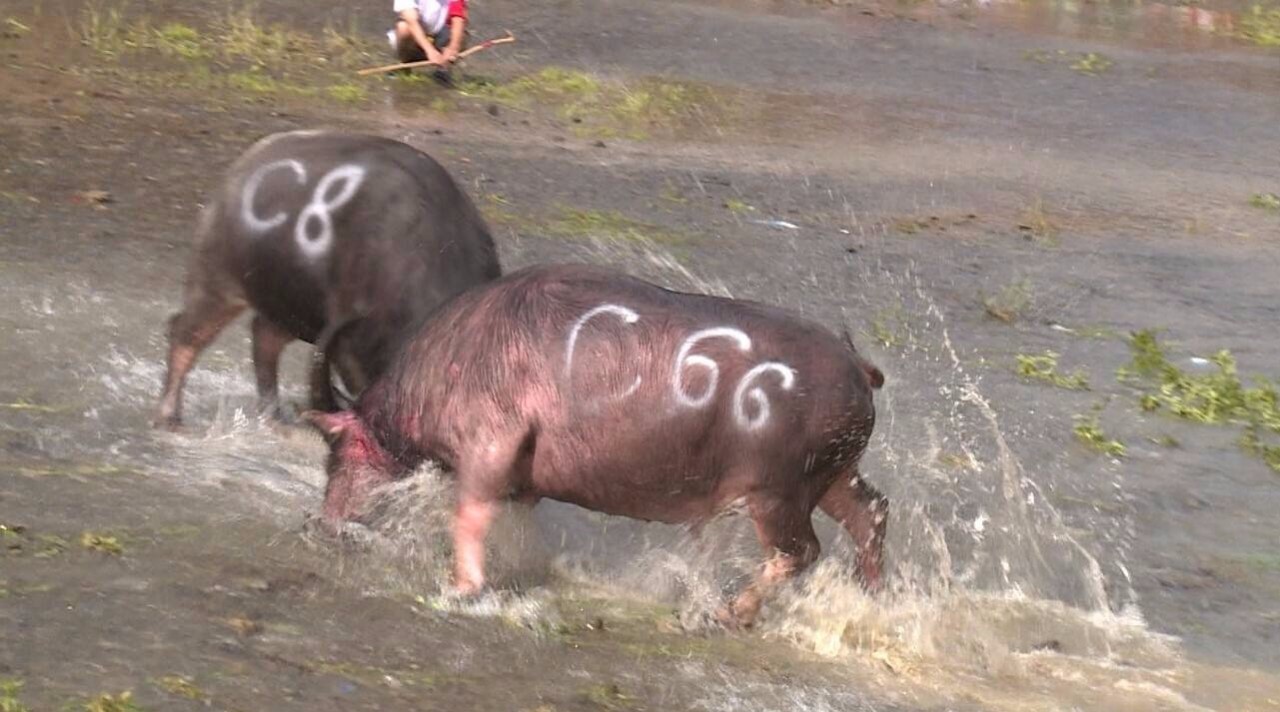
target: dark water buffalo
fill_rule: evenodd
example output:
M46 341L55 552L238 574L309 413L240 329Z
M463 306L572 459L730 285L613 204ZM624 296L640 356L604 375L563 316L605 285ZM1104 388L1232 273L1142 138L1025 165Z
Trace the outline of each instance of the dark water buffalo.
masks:
M253 308L253 354L260 408L276 409L279 356L290 341L297 339L319 345L311 376L312 408L335 410L330 383L331 364L348 388L359 391L386 368L401 339L439 304L465 289L501 276L500 263L490 234L476 207L435 160L406 144L378 136L329 132L298 131L267 136L238 157L201 217L196 238L198 242L186 279L183 310L170 318L168 366L156 423L172 427L180 423L183 384L199 353L244 309Z
M815 506L842 523L856 542L858 570L868 588L879 584L887 501L861 478L856 467L874 427L873 390L883 385L883 375L846 340L792 313L751 302L673 292L611 270L577 265L530 267L460 295L433 314L349 412L305 414L330 444L322 522L332 529L362 514L371 488L405 475L426 458L437 459L456 474L459 496L454 522L455 584L464 594L483 588L483 541L501 499L533 503L543 496L602 512L644 520L697 525L730 508L744 505L770 558L751 584L720 615L726 623L750 624L768 588L808 567L820 550L810 518Z

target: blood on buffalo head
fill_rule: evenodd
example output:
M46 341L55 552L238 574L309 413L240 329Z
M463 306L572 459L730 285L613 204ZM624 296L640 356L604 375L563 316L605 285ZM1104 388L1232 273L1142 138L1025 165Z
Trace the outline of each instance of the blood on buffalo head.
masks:
M322 518L327 525L336 526L361 514L371 490L394 479L401 469L395 459L384 449L357 414L351 411L330 412L306 411L301 417L321 434L330 447L330 452L326 465L327 480Z

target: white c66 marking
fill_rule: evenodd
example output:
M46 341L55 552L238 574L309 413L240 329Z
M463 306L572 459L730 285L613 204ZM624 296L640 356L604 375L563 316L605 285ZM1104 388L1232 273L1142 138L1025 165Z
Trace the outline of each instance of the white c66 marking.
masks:
M741 352L752 350L752 340L744 331L730 327L713 327L693 332L681 344L675 356L672 373L672 395L678 403L686 407L701 408L712 402L717 391L720 368L715 360L707 356L690 353L700 341L718 338L730 339ZM770 361L757 364L746 372L738 382L733 393L732 412L736 424L745 431L754 431L764 426L771 418L771 404L763 388L751 385L765 374L771 372L778 375L780 388L785 391L791 391L796 381L796 371L785 363ZM564 373L566 381L570 378L579 331L592 319L603 314L613 314L629 325L636 323L640 317L635 311L617 304L602 304L584 313L571 326L567 340ZM692 395L685 391L684 371L686 367L698 367L708 370L708 381L700 393ZM632 385L625 392L613 397L620 399L630 396L639 388L642 379L638 375ZM747 401L755 405L754 414L748 415Z

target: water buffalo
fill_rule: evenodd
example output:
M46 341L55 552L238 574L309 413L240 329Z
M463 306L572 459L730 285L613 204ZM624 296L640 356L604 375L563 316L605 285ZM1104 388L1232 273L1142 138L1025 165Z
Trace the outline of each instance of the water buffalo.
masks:
M459 490L454 522L454 584L465 594L483 588L484 539L502 499L533 503L545 497L613 515L695 526L730 508L745 507L770 558L752 582L719 614L725 623L750 624L769 588L805 569L820 552L810 515L816 506L841 523L855 540L860 578L869 589L879 586L887 501L860 476L857 465L874 427L873 391L883 384L883 374L855 350L852 342L790 312L758 303L671 291L613 270L582 265L549 265L523 269L457 296L426 320L383 375L368 387L351 410L303 415L329 442L328 475L321 524L334 531L365 512L370 489L408 474L427 457L453 471Z
M458 292L501 276L500 263L489 230L473 203L438 162L406 144L379 136L323 131L299 131L273 134L257 142L235 161L200 217L196 249L187 270L183 309L170 318L168 363L156 420L159 426L179 426L184 382L200 352L244 309L253 308L252 350L260 408L274 413L278 406L278 365L284 347L295 338L319 345L311 373L312 408L334 411L330 365L349 389L358 392L386 368L401 339L431 311Z

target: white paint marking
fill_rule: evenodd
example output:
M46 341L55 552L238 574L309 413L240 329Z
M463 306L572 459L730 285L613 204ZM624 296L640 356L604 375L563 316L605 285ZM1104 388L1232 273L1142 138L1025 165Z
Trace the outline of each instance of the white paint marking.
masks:
M355 165L344 165L333 169L320 180L313 192L311 200L303 209L299 215L295 226L295 238L304 255L313 259L321 258L329 249L334 236L331 211L344 205L353 198L365 176L365 169ZM341 190L331 199L326 196L334 184L341 182ZM312 238L309 227L313 220L319 222L319 232Z
M243 221L250 230L260 233L270 230L284 223L287 219L287 212L281 211L266 219L259 218L254 212L253 205L254 199L262 181L268 173L281 168L291 168L299 184L305 184L306 178L306 170L302 163L293 159L285 159L265 164L254 171L244 185L242 193L241 217Z
M751 339L741 330L728 327L714 327L695 332L685 339L677 353L672 380L673 394L678 403L690 407L703 407L712 400L718 384L719 366L715 361L708 357L700 355L689 355L689 351L700 341L712 338L729 338L734 340L741 351L750 351L752 344ZM709 381L703 393L695 397L690 397L684 390L683 372L686 365L703 367L709 371Z
M735 420L739 426L748 431L753 431L763 426L769 420L771 413L770 403L767 396L759 386L747 390L749 385L760 376L769 371L777 373L782 378L778 386L783 390L788 391L792 389L795 379L795 371L788 365L778 362L765 362L757 365L747 372L740 381L735 391L733 401L733 412ZM758 410L754 416L747 416L745 405L745 398L750 398Z
M588 311L576 320L570 330L566 345L566 351L564 373L566 380L570 378L577 339L580 331L586 323L595 317L605 313L617 315L625 324L634 324L640 319L639 315L634 311L624 306L613 304L602 304ZM635 393L641 385L641 376L637 375L634 381L626 391L615 397L619 399L625 398Z

